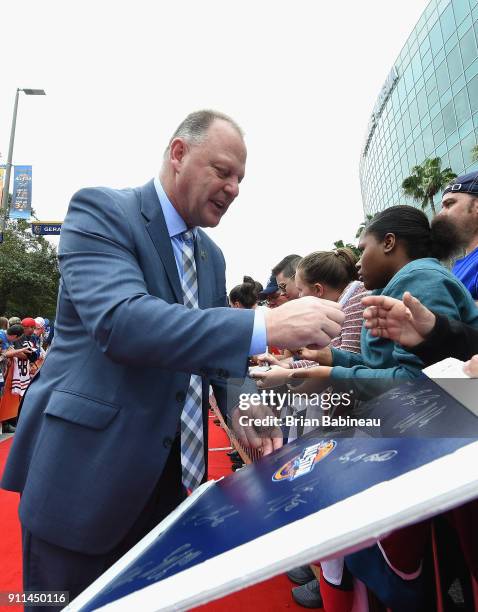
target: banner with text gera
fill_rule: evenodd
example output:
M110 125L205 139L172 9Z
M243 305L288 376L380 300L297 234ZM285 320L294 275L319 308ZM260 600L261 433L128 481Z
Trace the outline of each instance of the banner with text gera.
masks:
M14 167L14 177L13 196L10 211L10 218L17 219L26 219L30 218L31 214L32 188L32 166L23 165Z

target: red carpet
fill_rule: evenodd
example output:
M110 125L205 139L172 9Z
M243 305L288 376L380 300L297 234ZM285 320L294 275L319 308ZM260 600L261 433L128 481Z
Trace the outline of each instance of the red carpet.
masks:
M0 488L0 558L2 561L2 568L0 574L0 591L22 591L21 555L21 532L17 514L19 495L15 493L7 492ZM3 472L7 456L12 443L13 438L0 442L0 479ZM21 606L0 606L0 611L5 612L19 610Z
M197 612L240 612L244 610L258 612L274 612L282 610L305 610L293 602L291 595L291 589L292 585L285 576L280 576L194 609ZM22 591L21 558L21 542L20 527L17 514L18 500L18 494L11 493L0 489L0 557L2 564L0 575L0 591ZM231 473L231 462L227 454L227 450L209 450L209 465L208 475L210 479L216 479ZM213 418L209 418L209 449L229 447L229 441L223 430L213 423ZM6 441L0 442L0 474L2 474L7 456L12 442L12 437ZM6 607L0 606L0 612L12 612L20 607Z
M294 602L291 595L291 589L294 585L288 580L286 576L282 575L232 594L220 599L196 608L194 608L194 612L241 612L245 611L264 612L274 612L284 610L306 610ZM225 451L208 451L208 477L216 479L221 476L225 476L231 473L231 462ZM213 423L214 418L209 418L209 449L229 447L229 440L223 429Z

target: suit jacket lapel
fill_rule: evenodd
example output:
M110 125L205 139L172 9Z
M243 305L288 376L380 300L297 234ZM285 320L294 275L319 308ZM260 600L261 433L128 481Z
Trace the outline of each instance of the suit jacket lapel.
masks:
M157 251L162 261L177 302L183 303L183 294L172 247L166 224L159 200L154 185L154 181L150 181L140 189L141 203L141 210L143 217L147 220L146 228Z

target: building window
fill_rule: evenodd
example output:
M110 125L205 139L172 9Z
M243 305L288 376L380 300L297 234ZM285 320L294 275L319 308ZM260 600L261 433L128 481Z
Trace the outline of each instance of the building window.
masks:
M458 126L462 125L470 116L470 109L468 99L468 93L466 88L463 88L454 98L455 112Z
M441 32L440 23L441 22L437 21L431 30L429 36L430 41L431 45L432 53L435 54L442 48L443 44L443 40Z
M412 128L415 128L419 120L418 108L416 100L415 99L411 101L409 109L411 124Z
M452 83L462 74L463 68L461 60L460 49L457 44L450 52L447 57L447 62L449 71L450 79Z
M473 28L470 28L463 36L460 41L460 46L462 54L462 57L465 69L471 64L478 55L474 32Z
M456 21L456 23L458 26L469 13L470 11L468 0L459 0L453 3L454 5L454 10Z
M449 156L449 162L450 166L454 172L459 173L461 172L464 166L463 162L463 158L460 144L458 144L450 150L448 154Z
M478 111L478 75L476 75L468 84L469 99L472 113Z
M473 131L461 141L462 154L464 159L465 167L469 166L472 163L471 154L472 149L478 142L476 139L475 133Z
M445 138L444 128L442 126L434 135L435 146L438 147L442 144ZM438 156L443 156L437 152Z
M423 131L423 139L425 154L428 155L433 150L434 146L433 135L432 136L431 124L429 124Z
M450 82L446 63L445 61L440 64L436 70L436 76L439 95L443 95L450 85Z
M438 93L436 81L436 77L433 73L426 82L426 88L428 99L428 104L430 108L437 102L438 98Z
M440 18L441 25L443 34L445 41L454 33L456 27L455 22L452 6L453 5L449 4L442 14Z

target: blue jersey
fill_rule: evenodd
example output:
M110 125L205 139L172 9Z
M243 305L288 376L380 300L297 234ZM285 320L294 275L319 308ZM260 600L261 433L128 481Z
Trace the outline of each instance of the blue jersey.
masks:
M467 288L470 292L474 300L478 300L478 248L476 248L463 258L456 261L453 267L452 272Z

